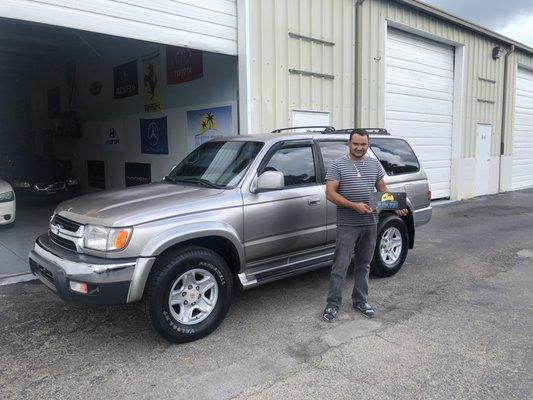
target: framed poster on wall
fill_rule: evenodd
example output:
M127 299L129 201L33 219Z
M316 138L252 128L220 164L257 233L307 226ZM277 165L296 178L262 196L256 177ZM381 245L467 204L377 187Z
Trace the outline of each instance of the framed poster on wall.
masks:
M151 182L151 164L147 163L125 162L125 185L126 187L139 185L146 184Z
M187 111L188 145L188 150L191 151L200 145L212 139L224 136L228 136L234 134L233 129L233 114L232 105L224 105L224 106L204 108L200 109Z
M52 129L56 138L81 138L81 130L79 122L76 115L74 111L70 111L57 114L51 120Z
M166 116L161 118L149 119L140 119L141 145L141 153L148 154L168 154L167 120Z
M105 165L104 161L91 160L87 160L88 182L88 186L102 189L106 189L105 169Z
M138 94L138 85L137 64L137 60L133 60L133 61L117 66L113 68L114 84L114 98L117 99L124 98Z
M203 55L202 51L198 50L181 47L166 45L166 52L167 85L178 84L194 80L203 77Z
M144 112L151 112L161 109L161 102L160 85L161 87L160 71L159 52L155 52L150 55L145 56L142 61L144 94Z

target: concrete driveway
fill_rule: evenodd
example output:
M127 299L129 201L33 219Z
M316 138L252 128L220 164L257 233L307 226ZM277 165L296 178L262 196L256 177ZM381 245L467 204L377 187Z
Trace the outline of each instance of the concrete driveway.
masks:
M218 330L205 339L187 345L171 345L154 334L137 306L97 308L62 302L37 281L0 287L0 399L52 398L119 399L281 399L531 399L533 309L533 189L440 206L435 209L432 223L418 231L416 245L401 272L392 278L370 280L371 300L379 314L369 321L344 305L338 322L328 325L320 320L328 283L328 270L318 271L242 293L236 298L227 318ZM347 284L344 298L349 298L350 288Z
M16 222L14 227L9 229L0 229L0 286L5 281L21 279L26 278L22 275L30 273L28 261L28 253L33 248L36 237L47 231L49 221L55 207L55 203L45 203L40 205L17 204L17 209Z

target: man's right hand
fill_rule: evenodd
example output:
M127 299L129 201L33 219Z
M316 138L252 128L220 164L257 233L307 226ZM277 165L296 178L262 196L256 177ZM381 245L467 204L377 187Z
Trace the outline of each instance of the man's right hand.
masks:
M353 203L353 209L358 213L363 215L366 214L371 214L373 210L372 209L370 206L364 203L358 202L360 203Z

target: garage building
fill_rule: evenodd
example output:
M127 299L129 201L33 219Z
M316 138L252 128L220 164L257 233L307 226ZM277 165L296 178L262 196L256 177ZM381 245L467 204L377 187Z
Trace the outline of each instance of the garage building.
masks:
M82 193L158 180L207 134L194 140L191 125L193 114L221 108L225 122L224 134L266 132L285 126L316 125L386 127L391 134L407 138L418 153L431 180L434 198L458 199L533 186L531 167L533 163L532 100L533 49L415 0L216 0L190 0L143 2L135 0L113 1L7 0L0 3L1 43L4 62L1 72L4 85L2 142L27 146L37 153L47 153L71 163L73 174L79 179ZM196 71L190 79L168 81L169 65L181 50L180 60ZM146 65L156 66L160 87L154 104L148 104L145 92L150 80ZM117 89L117 80L136 73L136 87ZM163 143L154 151L146 150L155 131L163 131ZM64 132L74 119L79 125L79 130Z
M530 85L533 68L533 49L479 26L415 0L357 0L291 2L285 1L242 2L249 6L249 53L246 58L251 74L248 91L240 92L241 116L251 115L248 130L241 120L241 133L249 131L267 131L280 126L294 126L294 114L304 111L309 115L308 121L328 121L335 126L386 127L391 134L407 138L419 154L431 181L434 199L447 198L455 200L532 186L531 170L533 139L531 124L532 97ZM247 102L241 99L248 92Z

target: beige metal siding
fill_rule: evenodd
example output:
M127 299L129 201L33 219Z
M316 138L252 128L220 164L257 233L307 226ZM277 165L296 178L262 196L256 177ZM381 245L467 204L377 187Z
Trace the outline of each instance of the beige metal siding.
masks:
M464 45L464 71L461 150L461 157L475 157L476 123L492 124L494 134L492 140L491 155L499 155L500 143L504 57L497 60L492 59L492 48L503 44L442 20L430 15L399 4L391 0L367 0L362 7L362 37L358 40L362 47L362 70L358 80L359 85L361 104L358 105L361 118L358 125L371 126L382 126L384 121L384 58L386 31L386 22L396 27L405 26L430 34L435 40L441 38L444 42Z
M197 49L232 55L237 55L237 19L236 0L160 0L156 1L136 0L1 0L0 5L0 16L4 17L44 23L154 42L191 47Z
M275 128L291 126L292 110L326 111L331 113L331 123L338 127L349 127L354 125L354 80L355 12L353 0L250 0L250 53L251 133L270 131ZM295 73L296 70L316 74L312 76ZM295 34L317 40L313 41L295 37Z

